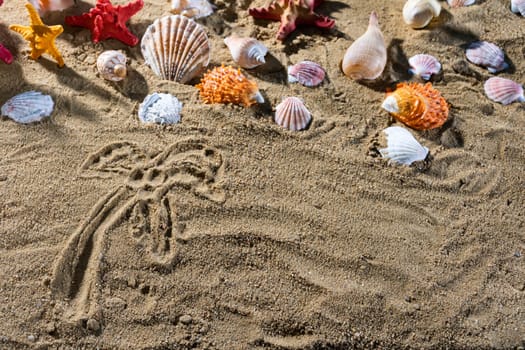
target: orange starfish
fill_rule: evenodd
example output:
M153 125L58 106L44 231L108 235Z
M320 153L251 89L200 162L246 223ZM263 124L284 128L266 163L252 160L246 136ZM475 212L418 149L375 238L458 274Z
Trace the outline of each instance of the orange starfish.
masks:
M25 40L29 41L29 45L31 49L30 58L37 60L43 53L47 53L53 57L57 62L59 67L64 67L64 62L62 56L56 47L54 41L63 31L63 27L60 25L48 26L43 23L36 10L30 3L26 3L26 7L29 13L31 23L29 26L15 25L8 26L10 29L22 35Z

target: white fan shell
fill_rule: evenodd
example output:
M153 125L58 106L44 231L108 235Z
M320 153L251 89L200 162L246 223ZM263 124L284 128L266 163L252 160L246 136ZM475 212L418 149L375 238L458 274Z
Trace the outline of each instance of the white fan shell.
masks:
M380 154L384 157L387 158L396 163L405 165L409 165L416 161L420 161L425 159L430 151L425 147L420 144L409 131L401 127L393 126L383 130L387 137L387 147L379 150Z

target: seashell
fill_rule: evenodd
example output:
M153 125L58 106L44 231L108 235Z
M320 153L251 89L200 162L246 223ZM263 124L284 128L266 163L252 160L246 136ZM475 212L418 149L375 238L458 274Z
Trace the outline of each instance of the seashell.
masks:
M267 47L257 40L253 38L241 37L233 35L224 39L224 42L229 49L233 59L237 64L243 68L249 69L254 68L265 63L265 56L268 51Z
M282 127L292 131L299 131L305 129L308 125L312 119L311 114L304 104L300 98L294 97L286 97L280 104L276 106L275 118L275 122Z
M229 66L225 67L224 65L220 67L216 67L205 74L200 83L196 85L200 92L201 99L206 103L223 103L242 104L246 106L251 106L252 104L265 102L259 91L256 83L247 79L241 72L240 69L235 69Z
M423 28L428 25L433 18L439 16L441 11L441 6L437 0L408 0L405 4L403 8L403 16L405 23L409 25L415 29Z
M288 82L293 83L297 82L305 86L310 87L314 87L319 85L324 80L325 76L325 72L321 65L311 61L303 61L291 66L289 66L287 71L288 73Z
M29 91L17 95L8 100L0 109L1 114L10 118L19 123L25 124L39 121L46 117L50 116L53 111L54 103L51 96L40 93L42 92L33 91Z
M494 73L507 69L508 65L505 61L505 56L502 50L495 44L484 41L477 41L470 44L466 51L466 56L469 61L473 63L487 68L489 72Z
M511 11L514 13L518 13L522 15L520 16L525 16L525 0L511 0Z
M475 3L475 0L447 0L448 5L452 8L455 8L469 6Z
M61 11L67 9L75 4L75 0L28 0L38 12L40 16L45 16L48 12L57 11Z
M408 61L411 67L409 72L420 77L424 80L429 80L432 74L437 74L441 69L441 65L439 61L434 57L430 55L424 54L419 54L411 57Z
M394 118L408 126L414 129L421 130L433 129L442 126L448 117L448 106L445 100L441 95L440 92L432 87L431 83L422 84L416 83L400 83L394 92L388 94L382 105L384 109L391 113Z
M182 103L180 103L176 97L170 94L162 93L155 93L148 95L140 105L138 114L140 120L144 123L171 124L179 123L181 118Z
M515 101L525 102L524 91L522 85L508 79L497 77L492 77L485 82L484 87L485 92L490 99L496 102L503 103L501 104L505 105L509 104Z
M374 10L370 16L368 28L364 34L353 42L351 46L347 49L342 62L342 69L345 75L353 79L367 79L372 80L378 78L382 73L386 65L387 59L387 54L384 39L378 23L378 17Z
M126 76L127 72L126 62L127 58L122 52L114 50L107 50L102 53L98 56L97 63L97 68L99 72L103 78L112 81L119 81L123 80Z
M387 140L387 147L379 150L381 156L387 158L396 163L406 165L410 165L416 161L421 161L426 159L429 153L428 148L421 145L407 129L397 126L393 126L385 129L382 131L386 134Z
M199 18L206 17L212 14L215 10L215 6L210 3L206 0L171 0L171 12L175 14L179 14L186 17L195 18Z
M164 79L175 81L181 83L186 83L201 74L205 69L209 63L210 49L208 38L202 26L191 19L180 15L173 15L156 19L147 29L141 41L141 50L145 60L145 63L151 67L155 74Z

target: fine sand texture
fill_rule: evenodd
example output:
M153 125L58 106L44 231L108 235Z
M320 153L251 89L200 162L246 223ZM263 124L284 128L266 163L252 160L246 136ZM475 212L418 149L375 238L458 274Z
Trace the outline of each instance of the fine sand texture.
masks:
M270 48L266 66L243 72L258 84L266 102L250 107L203 104L194 85L161 80L145 65L139 45L131 48L113 39L92 44L89 30L65 26L56 43L67 65L60 69L47 55L35 61L28 58L28 43L6 26L30 23L22 0L7 0L0 8L0 40L17 55L11 66L0 62L0 105L17 93L35 89L51 95L56 104L52 116L41 122L24 126L2 116L0 123L0 349L424 349L524 348L525 344L525 109L519 102L506 106L488 100L482 85L492 74L466 61L465 46L476 39L494 42L505 51L510 68L498 76L525 82L525 19L510 12L510 0L479 0L471 7L452 9L444 1L442 14L425 29L415 31L404 24L401 13L404 0L327 0L316 10L336 20L333 30L301 27L282 42L275 39L279 23L249 17L248 7L268 5L268 0L216 0L216 13L200 20L211 42L211 66L235 65L222 39L233 33L254 37ZM441 129L424 132L410 131L432 153L429 163L412 167L392 165L377 152L386 144L381 130L397 123L381 107L386 91L402 80L418 80L409 76L407 58L419 53L435 55L444 67L433 83L450 104L450 118ZM377 81L360 83L343 76L338 65L347 47L365 31L372 10L376 11L389 50L386 70ZM166 126L141 124L137 115L139 104L152 92L170 92L184 104L181 124ZM307 131L288 132L273 122L274 107L289 95L301 97L314 116ZM122 50L128 57L129 73L124 82L112 83L100 78L95 66L97 55L108 49ZM326 69L327 79L317 89L287 83L286 68L302 60L315 60ZM146 0L144 7L128 24L139 39L155 19L169 14L169 2ZM63 24L65 15L81 14L95 3L79 0L73 8L44 17L45 24Z

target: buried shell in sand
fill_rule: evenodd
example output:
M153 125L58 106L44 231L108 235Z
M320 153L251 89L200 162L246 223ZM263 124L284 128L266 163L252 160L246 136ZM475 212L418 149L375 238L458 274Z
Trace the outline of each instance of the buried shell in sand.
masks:
M224 42L230 51L233 59L240 67L248 69L254 68L265 63L265 56L268 52L267 47L259 41L253 38L245 37L240 37L233 35L224 39Z
M429 152L428 148L425 147L420 144L409 131L404 128L397 126L393 126L385 129L382 131L386 134L387 140L387 147L379 150L382 157L390 159L392 162L404 165L411 165L413 162L425 160L428 156Z
M300 98L294 97L287 97L276 107L275 118L275 122L282 127L292 131L299 131L305 129L309 124L312 118L311 114L304 104Z
M313 87L317 86L322 83L325 77L325 72L321 65L311 61L303 61L288 67L287 71L288 75L288 82L293 83L297 82L304 86L309 87Z
M44 16L48 13L54 11L61 11L67 9L75 4L75 0L30 0L27 2L31 3L38 12L40 16Z
M199 18L206 17L212 14L215 10L215 6L210 3L206 0L171 0L171 12L175 14L179 14L186 17L195 18Z
M411 68L409 72L419 77L424 80L429 80L433 74L439 73L441 69L441 65L439 61L434 57L430 55L424 54L419 54L411 57L408 61Z
M469 61L477 65L482 66L487 68L490 73L495 73L507 69L508 65L505 61L505 56L503 51L495 44L484 41L476 41L469 45L466 51L466 56Z
M525 102L524 91L522 85L511 80L503 78L497 77L492 77L485 82L484 87L485 92L490 99L496 102L506 105L516 101L521 102Z
M139 119L144 123L171 124L179 123L181 118L182 103L180 103L176 97L170 94L162 93L153 93L146 97L139 107Z
M403 18L406 24L410 26L415 29L423 28L429 24L434 17L439 17L441 10L441 6L437 0L408 0L405 4L403 8Z
M39 121L46 117L50 116L53 111L54 103L51 96L40 93L42 92L32 91L28 91L17 95L8 100L1 108L1 115L6 116L19 123L26 124Z
M114 50L107 50L100 54L97 59L97 68L102 77L107 80L114 81L121 81L126 77L127 73L127 68L126 64L127 58L122 52Z

